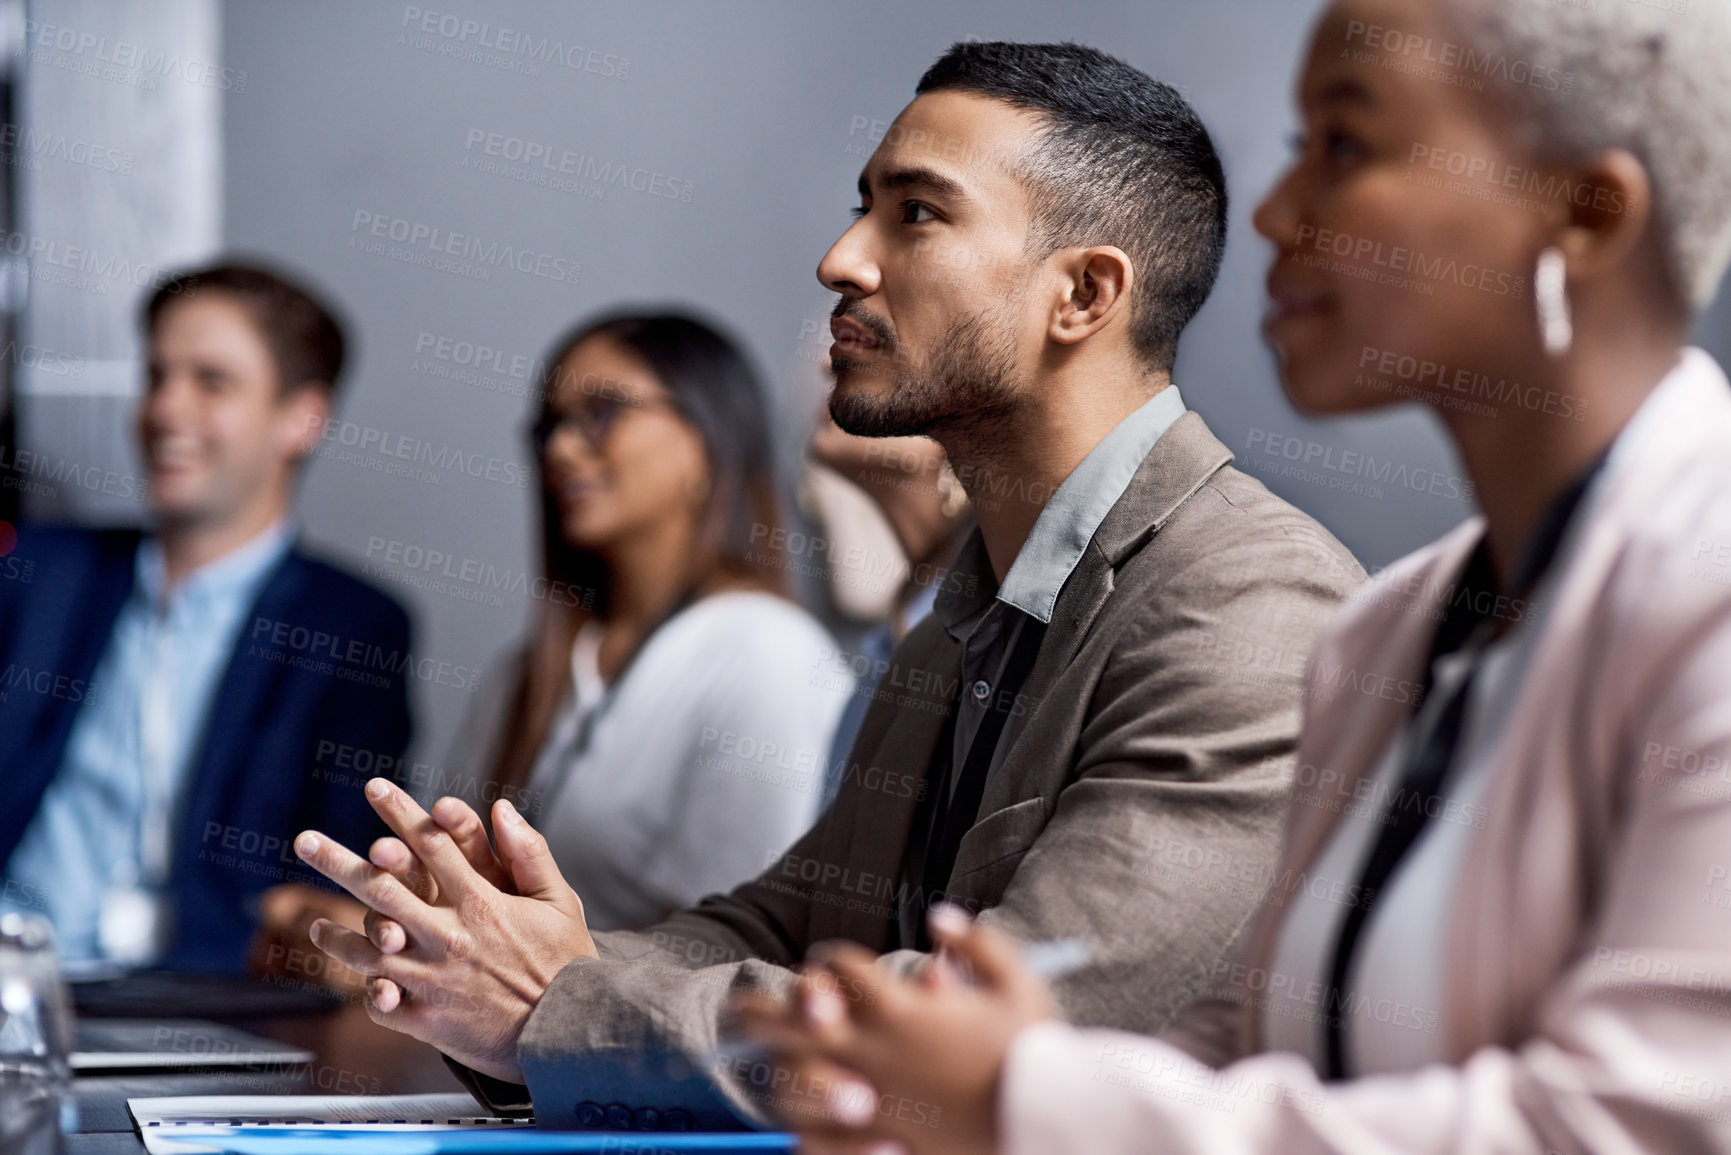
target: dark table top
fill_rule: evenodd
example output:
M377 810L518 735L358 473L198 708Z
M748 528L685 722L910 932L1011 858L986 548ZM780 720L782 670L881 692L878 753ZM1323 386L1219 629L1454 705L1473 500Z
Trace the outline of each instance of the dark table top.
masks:
M326 1013L256 1018L225 1018L226 1022L256 1034L303 1048L317 1056L313 1062L297 1067L184 1074L142 1073L76 1077L73 1088L79 1111L79 1133L68 1138L70 1155L134 1155L145 1150L126 1107L127 1098L178 1095L339 1094L401 1094L462 1091L435 1049L373 1023L361 1006L351 1004ZM180 1010L179 1017L198 1014L196 1006Z

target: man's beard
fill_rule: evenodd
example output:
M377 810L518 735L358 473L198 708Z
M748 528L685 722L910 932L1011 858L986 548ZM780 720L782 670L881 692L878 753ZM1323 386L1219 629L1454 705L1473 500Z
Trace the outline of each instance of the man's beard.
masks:
M943 428L966 428L998 418L1009 409L1013 394L1014 336L1007 324L989 325L985 316L973 315L953 324L939 345L938 354L928 367L906 367L892 349L889 369L839 356L831 360L837 383L828 403L831 416L844 432L869 437L926 435ZM848 375L888 375L894 384L889 394L876 396L842 387Z

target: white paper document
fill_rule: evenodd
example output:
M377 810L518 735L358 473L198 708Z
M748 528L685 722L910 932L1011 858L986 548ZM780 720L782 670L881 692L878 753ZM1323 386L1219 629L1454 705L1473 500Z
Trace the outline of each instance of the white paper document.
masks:
M212 1128L338 1127L356 1131L385 1131L482 1127L533 1127L531 1119L510 1119L488 1114L465 1092L390 1096L241 1096L221 1095L138 1098L128 1099L128 1106L140 1134L152 1155L172 1155L214 1149L197 1141Z

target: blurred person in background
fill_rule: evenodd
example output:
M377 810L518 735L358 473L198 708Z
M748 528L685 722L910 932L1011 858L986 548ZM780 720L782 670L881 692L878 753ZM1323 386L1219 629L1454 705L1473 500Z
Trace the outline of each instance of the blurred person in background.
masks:
M808 460L850 482L883 515L908 571L888 602L884 619L866 630L845 663L858 680L835 730L827 762L823 805L832 800L847 772L849 752L895 648L915 624L932 612L939 591L946 582L967 580L951 566L974 522L967 494L945 458L941 446L927 437L869 438L845 432L826 414L807 445ZM868 556L863 565L849 566L846 542L852 539L847 526L836 523L848 514L831 502L824 505L823 529L831 544L830 580L837 583L883 571L882 559Z
M818 811L822 762L848 689L814 676L834 642L819 622L787 597L769 419L763 385L734 341L701 321L677 314L630 313L580 328L547 361L556 368L532 433L542 475L541 538L550 590L542 625L521 659L502 726L475 726L473 734L493 734L490 778L501 787L524 786L560 869L585 886L586 907L608 928L638 927L753 875L808 827Z
M783 1108L811 1151L1323 1155L1731 1151L1731 531L1731 388L1718 364L1685 341L1731 261L1731 5L1554 4L1545 0L1336 0L1318 23L1298 90L1304 130L1296 159L1256 214L1257 229L1275 245L1267 326L1288 398L1307 414L1367 413L1409 396L1434 410L1474 480L1484 514L1389 568L1326 630L1311 661L1297 795L1274 883L1237 959L1161 1039L1057 1024L1051 995L1000 935L946 912L933 932L962 965L901 982L840 944L792 1002L746 1001L752 1034L777 1046L794 1078ZM880 1105L918 1101L927 1127ZM1483 185L1446 179L1456 168L1485 173Z
M344 363L344 336L332 312L309 291L260 266L223 264L171 276L150 296L143 311L149 367L136 427L153 525L149 532L26 526L15 552L35 564L31 582L0 582L0 768L1 905L48 914L66 963L236 972L244 963L259 894L276 879L316 879L282 851L308 818L340 824L362 841L381 829L357 787L319 774L319 750L346 746L400 759L411 736L403 664L410 651L409 619L395 600L297 546L292 497L301 462L318 444ZM353 666L312 649L315 636L373 655L379 661ZM303 882L294 887L310 895L330 893Z
M452 775L489 784L484 795L511 798L545 836L561 871L583 889L587 918L607 929L638 927L756 874L809 826L818 811L828 744L851 687L824 675L823 661L836 647L827 630L785 594L781 523L764 389L737 344L707 324L678 314L625 313L582 326L561 340L547 359L548 383L530 433L540 473L539 535L545 580L530 638L484 684L448 763ZM345 896L330 912L302 906L284 919L283 936L306 946L306 925L318 916L354 927L365 909ZM334 986L360 989L360 978L336 965L325 974Z

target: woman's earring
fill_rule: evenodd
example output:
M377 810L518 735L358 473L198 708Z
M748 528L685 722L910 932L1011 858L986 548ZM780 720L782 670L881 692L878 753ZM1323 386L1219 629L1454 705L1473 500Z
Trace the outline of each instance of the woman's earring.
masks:
M1552 358L1560 358L1568 353L1572 345L1573 335L1572 318L1566 283L1566 260L1561 250L1553 246L1541 251L1534 281L1534 293L1545 350Z

